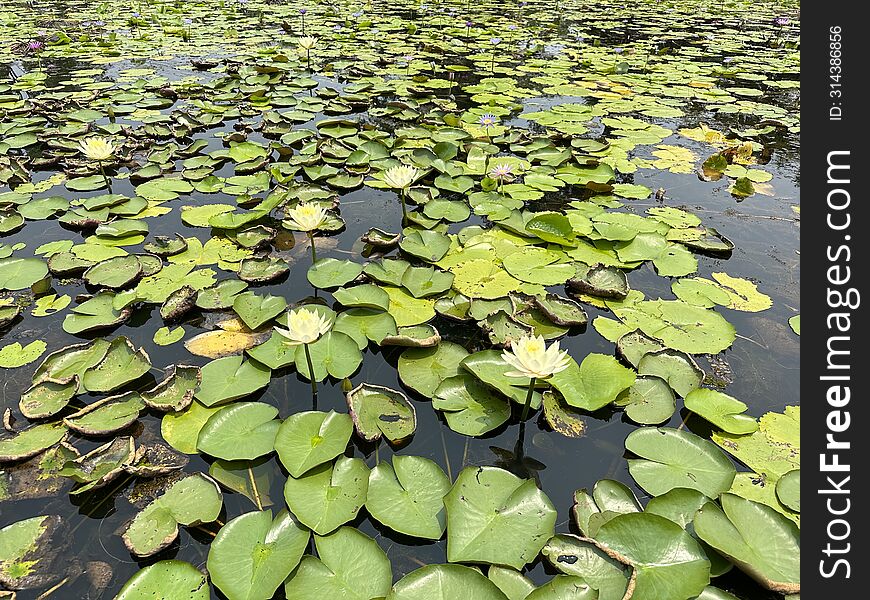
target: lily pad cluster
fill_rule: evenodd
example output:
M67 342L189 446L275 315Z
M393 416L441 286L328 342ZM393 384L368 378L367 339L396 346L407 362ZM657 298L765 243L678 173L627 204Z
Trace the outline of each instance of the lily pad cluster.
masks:
M734 398L699 365L731 348L739 334L731 315L763 312L774 305L762 282L730 276L727 259L740 249L700 211L634 181L644 173L693 178L747 202L763 202L777 183L767 165L773 140L797 134L797 27L771 24L773 5L708 3L716 19L703 18L685 1L638 7L576 1L443 6L347 2L312 5L251 0L137 4L72 2L48 21L16 0L0 16L0 80L0 367L11 373L0 451L0 503L65 495L97 507L123 489L136 512L113 535L144 567L129 579L112 582L118 598L236 598L481 599L728 599L726 572L738 568L769 593L799 594L799 408L752 417L753 398ZM424 410L460 436L487 437L520 423L520 446L527 426L580 438L589 422L618 411L638 427L625 439L627 473L648 498L644 507L631 487L607 478L575 493L570 518L536 481L486 463L453 470L412 451ZM12 590L60 589L92 566L64 560L70 539L63 516L52 513L18 520L0 528L0 586ZM569 358L567 368L529 388L501 356L523 337L540 336L548 343L577 335L600 336L603 350ZM445 547L442 562L399 573L381 543L358 529L365 518L386 536ZM311 343L287 343L288 310L311 310L325 327ZM379 355L396 368L399 390L366 380L363 364ZM266 393L296 377L312 383L314 407L284 393L285 403ZM199 564L172 558L185 535L209 537ZM404 217L357 224L360 202ZM712 431L710 439L669 425L676 413ZM317 383L321 394L341 392L340 410L317 410ZM538 560L558 574L545 581L527 576ZM304 209L320 218L310 228L295 217ZM519 418L528 396L533 420ZM40 324L52 335L27 334ZM788 322L799 335L799 315Z

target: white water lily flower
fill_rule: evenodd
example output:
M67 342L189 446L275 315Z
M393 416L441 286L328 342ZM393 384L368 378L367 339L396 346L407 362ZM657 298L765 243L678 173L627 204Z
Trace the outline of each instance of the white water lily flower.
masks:
M501 357L511 366L518 370L506 372L505 375L509 377L520 377L540 379L544 379L567 368L570 363L570 358L566 351L560 351L559 342L554 342L548 349L542 336L524 336L512 344L512 351L504 350Z
M322 206L312 203L300 203L295 207L288 210L287 213L289 221L288 225L291 229L301 231L308 232L316 230L326 219L326 211Z
M307 37L302 37L297 40L298 46L302 49L308 51L312 49L317 45L318 39L317 37L309 36L305 36Z
M418 176L419 172L416 168L404 165L400 165L390 168L384 172L384 180L390 187L398 189L405 189L409 187Z
M300 308L292 311L288 311L288 329L275 328L275 332L286 338L285 344L291 345L308 344L314 342L331 329L332 324L328 318L319 314L315 311L304 308Z
M100 137L91 137L79 143L79 150L90 160L101 162L112 158L115 151L115 146L108 139Z

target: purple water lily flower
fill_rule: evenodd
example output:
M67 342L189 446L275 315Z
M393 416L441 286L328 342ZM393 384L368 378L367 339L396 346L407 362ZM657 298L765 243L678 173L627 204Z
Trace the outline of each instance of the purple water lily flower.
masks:
M490 43L493 45L497 45L501 43L502 39L499 37L494 37L490 39Z
M486 128L497 125L498 121L498 117L489 113L487 113L480 116L478 120L479 124Z
M493 179L503 180L511 177L513 173L513 169L511 164L498 164L491 169L489 173L489 177Z
M37 52L41 51L44 47L44 42L37 40L33 40L28 43L27 47L30 52Z
M774 24L780 27L784 26L790 23L790 18L782 16L777 16L773 21Z
M471 28L473 26L473 22L467 20L465 24L466 28Z
M307 10L303 8L301 9L299 9L299 13L303 15L307 13Z

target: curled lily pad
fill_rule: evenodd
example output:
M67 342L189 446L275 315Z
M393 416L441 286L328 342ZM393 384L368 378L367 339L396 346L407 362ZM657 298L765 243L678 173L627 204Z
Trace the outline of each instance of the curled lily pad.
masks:
M138 392L128 392L123 394L104 398L65 418L64 423L72 430L83 435L92 435L99 436L106 435L120 431L128 427L138 419L140 411L145 408L145 404Z
M241 280L251 283L264 283L273 281L285 275L289 272L290 268L286 261L278 258L270 257L256 257L252 258L245 258L239 264L238 276Z
M193 401L194 394L201 381L201 371L199 367L184 365L171 365L164 379L152 389L141 393L143 400L148 407L163 412L172 411L176 412L181 411L188 407Z
M795 469L787 473L778 479L775 490L778 500L789 509L800 513L800 469Z
M144 244L143 249L147 252L162 257L170 257L181 253L187 250L188 245L186 240L182 235L177 233L174 238L166 236L155 236L154 241Z
M29 458L56 444L65 438L68 432L67 426L61 422L55 422L33 426L11 436L7 436L0 439L0 462L8 462L21 460Z
M70 494L80 494L90 490L105 486L124 472L125 466L134 462L136 458L136 451L133 437L119 437L114 440L103 445L80 457L66 462L59 474L72 479L82 485L73 490Z
M128 286L138 279L143 271L138 258L133 255L126 255L107 259L94 265L86 270L82 278L90 285L120 289Z
M19 403L19 408L23 416L30 419L37 419L51 417L64 409L77 392L79 387L77 376L66 382L45 379L27 389L21 396Z
M371 516L394 531L415 537L438 540L444 532L446 525L444 498L450 488L450 481L437 464L422 457L393 455L393 464L381 462L373 468L370 474L366 508Z
M586 431L586 423L580 412L563 402L558 395L550 391L545 391L542 395L543 400L542 402L544 418L549 426L555 431L567 437L574 438L582 437Z
M348 408L358 434L367 441L378 441L383 435L390 443L397 444L403 442L413 435L416 429L416 412L413 405L403 393L381 386L364 383L349 391L346 397Z
M66 383L71 381L76 375L80 380L85 371L101 362L106 355L111 345L109 341L102 339L97 339L90 342L67 346L48 355L34 373L32 380L34 384L46 380L52 380Z
M167 322L177 321L194 308L197 296L197 292L192 286L184 285L170 293L160 308L160 316Z
M371 228L368 232L361 237L362 241L373 246L380 248L390 248L396 246L401 238L401 234L394 234L378 228Z
M111 392L139 378L151 369L150 359L144 349L136 350L132 343L125 337L121 336L112 341L101 361L85 371L81 381L83 388L92 392Z
M186 467L189 461L188 457L161 443L152 443L140 447L134 464L127 464L124 468L127 473L140 477L149 478L168 474Z
M599 264L589 267L579 266L574 277L568 280L567 284L569 288L578 292L600 297L621 299L627 296L630 289L625 273L620 269Z
M361 459L341 456L334 464L328 463L316 467L298 478L290 477L284 487L284 496L291 511L302 523L320 535L327 535L342 525L354 519L366 501L369 482L369 469Z
M637 368L642 357L649 353L664 349L663 345L658 341L648 336L639 330L636 330L625 334L620 337L617 342L617 353L629 363L636 368Z
M467 467L461 471L453 487L444 499L447 515L448 537L448 561L453 562L478 562L510 566L519 570L535 558L553 534L556 518L556 510L545 494L539 490L533 480L524 480L504 470L493 467Z
M67 333L78 334L100 329L112 328L126 321L133 312L127 307L116 309L114 305L116 296L112 292L102 291L91 298L72 308L70 313L64 319L62 327Z
M548 318L557 325L568 327L580 326L586 324L587 320L587 314L579 303L573 300L554 294L548 294L543 297L536 296L534 302L538 309Z
M441 337L439 332L434 326L427 324L402 327L398 328L395 335L388 335L380 340L380 346L401 346L423 348L436 347L441 341Z
M222 495L216 483L203 474L195 474L175 482L158 498L146 506L130 523L122 537L127 548L135 555L141 557L151 556L170 545L177 538L179 525L192 526L214 521L218 516L222 507Z

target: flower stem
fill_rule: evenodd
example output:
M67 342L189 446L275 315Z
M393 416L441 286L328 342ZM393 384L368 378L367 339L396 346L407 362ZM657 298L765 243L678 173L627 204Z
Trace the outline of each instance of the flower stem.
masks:
M311 248L312 258L312 266L317 262L316 252L316 248L313 231L309 231L307 232L309 239Z
M401 205L402 207L403 222L408 219L407 218L407 212L405 198L405 190L402 190L400 194Z
M521 417L521 422L525 422L527 418L533 395L534 391L534 387L536 382L536 378L532 377L530 381L527 394L524 405Z
M313 396L316 397L317 393L317 388L315 375L312 362L309 351L308 344L303 344L303 346L309 371L309 373Z
M99 168L109 192L111 193L111 183L105 172L104 166L102 161L98 161Z

